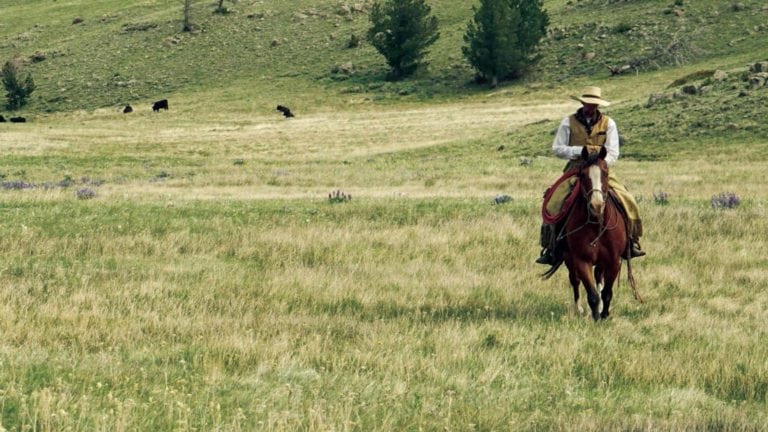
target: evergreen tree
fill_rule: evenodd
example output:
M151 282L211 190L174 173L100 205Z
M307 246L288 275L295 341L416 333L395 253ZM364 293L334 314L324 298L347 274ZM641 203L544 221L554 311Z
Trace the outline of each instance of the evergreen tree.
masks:
M427 48L439 38L438 25L437 19L431 15L431 9L424 0L383 0L383 3L377 1L373 6L369 17L372 24L367 33L367 38L380 54L384 56L391 69L390 77L394 79L400 79L410 75L418 68L427 52Z
M479 8L473 7L474 16L468 25L464 40L466 44L462 49L464 56L475 69L480 80L487 81L493 86L497 85L499 80L520 77L525 69L536 61L534 54L539 41L544 35L549 22L549 17L543 9L542 0L481 0Z
M5 63L2 69L2 82L6 92L7 101L6 106L9 110L16 110L26 105L28 98L35 89L35 85L31 74L27 74L25 79L21 80L19 67L17 63L13 60Z
M183 32L191 32L193 29L193 27L190 20L192 5L193 0L183 0Z

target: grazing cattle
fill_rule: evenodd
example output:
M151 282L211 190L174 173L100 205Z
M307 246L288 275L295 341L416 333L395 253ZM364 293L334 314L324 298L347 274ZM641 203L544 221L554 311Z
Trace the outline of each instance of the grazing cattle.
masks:
M167 99L165 99L154 102L152 108L154 112L159 112L160 109L163 109L167 111L169 108Z
M294 117L294 115L288 107L280 105L278 105L276 109L277 110L283 113L284 117L289 118Z
M126 105L123 110L123 113L129 113L133 112L133 108L129 105Z
M0 115L0 122L6 122L6 120L4 116Z
M22 123L26 122L26 118L22 117L11 117L10 120L10 122L15 123Z

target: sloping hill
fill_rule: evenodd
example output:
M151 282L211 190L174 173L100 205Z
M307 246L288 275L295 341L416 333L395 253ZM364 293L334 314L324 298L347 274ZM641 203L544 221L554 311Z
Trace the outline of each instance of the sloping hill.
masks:
M464 31L472 13L470 4L457 0L432 1L432 7L441 24L441 38L431 51L428 69L401 83L384 82L385 63L369 44L348 48L351 36L363 37L369 24L366 12L372 0L353 2L334 0L276 2L245 0L227 5L231 14L213 14L215 2L197 1L192 10L193 33L182 32L181 2L100 0L95 2L32 0L23 2L3 1L3 20L0 26L0 60L18 56L25 59L39 86L28 109L36 113L116 106L135 101L145 102L171 94L188 95L203 91L233 87L242 98L266 103L264 110L276 100L308 101L302 109L338 104L333 99L340 95L358 95L367 101L434 100L486 93L472 83L473 72L460 53ZM581 0L544 2L551 16L551 33L542 45L542 60L527 78L510 86L522 84L575 86L584 77L605 81L611 76L607 66L633 66L629 73L645 74L682 67L731 68L766 57L764 46L766 9L759 1L744 2L740 7L718 0L686 1L675 7L666 0ZM668 83L620 83L624 97L644 96Z
M211 118L216 113L271 115L279 102L303 114L343 110L359 111L403 104L430 105L451 102L561 103L577 88L592 82L601 85L614 103L609 112L621 119L625 157L640 159L668 158L752 141L768 134L764 119L768 87L748 81L762 72L753 65L768 58L764 44L768 6L756 1L736 3L718 1L594 0L544 2L551 16L550 34L541 43L541 60L525 78L491 89L473 83L473 71L459 53L472 6L456 0L433 1L433 12L440 20L441 37L428 56L429 65L402 82L387 82L384 59L366 42L350 49L349 39L365 35L371 1L354 3L337 0L277 2L249 0L226 4L231 13L214 14L214 2L197 1L192 10L193 32L182 32L181 4L156 1L126 2L113 0L64 2L34 0L3 5L4 20L0 28L0 58L21 57L39 85L24 113L37 114L104 108L117 110L129 103L147 111L152 101L170 96L173 109L184 105L189 111L184 115ZM486 134L489 147L512 142L513 157L549 154L545 145L557 120L552 118L509 135L503 130ZM646 107L651 94L661 102ZM727 71L726 77L713 78L716 70Z

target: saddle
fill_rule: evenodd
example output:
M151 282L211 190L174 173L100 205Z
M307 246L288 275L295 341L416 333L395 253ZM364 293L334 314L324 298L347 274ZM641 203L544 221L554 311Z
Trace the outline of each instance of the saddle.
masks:
M548 210L548 205L555 193L561 186L561 185L577 175L577 170L569 170L556 180L554 184L545 191L541 212L544 223L550 225L554 225L563 219L569 212L578 195L579 187L578 177L575 181L571 189L570 193L565 199L560 211L556 214L551 214Z
M542 214L543 222L541 229L540 242L542 247L546 249L557 250L565 246L560 244L560 242L565 221L570 213L577 198L580 192L579 183L578 178L574 181L568 194L563 202L561 209L557 214L551 214L548 210L548 204L555 194L555 192L564 183L576 175L576 171L572 170L563 174L551 187L546 190L541 210ZM629 227L629 220L628 215L621 201L616 194L613 189L609 188L606 199L611 202L618 211L624 221L626 226Z

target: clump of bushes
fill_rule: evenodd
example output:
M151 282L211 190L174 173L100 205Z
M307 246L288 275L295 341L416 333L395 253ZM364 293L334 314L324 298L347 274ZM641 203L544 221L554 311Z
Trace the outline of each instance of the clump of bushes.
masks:
M738 207L740 204L740 198L734 193L730 192L726 192L715 195L711 197L710 204L713 209L732 209Z
M171 173L164 171L162 171L151 177L149 181L152 182L159 182L164 181L172 177Z
M496 205L507 203L512 201L512 197L508 195L502 194L495 196L493 200L493 204Z
M329 193L328 198L329 203L333 204L334 203L341 203L351 201L352 197L350 194L347 194L340 190L337 190Z
M658 191L660 192L655 192L653 193L654 201L657 205L667 205L669 202L669 194L663 191Z
M81 188L76 191L76 197L79 199L84 200L91 199L96 197L96 194L94 190L90 188L86 187L85 188Z
M20 180L8 180L0 182L0 187L4 190L31 190L35 189L52 190L59 188L66 189L77 184L81 184L84 189L90 190L90 187L97 187L103 185L105 182L99 179L92 179L88 177L81 177L79 182L68 175L58 182L49 181L42 183L34 183L19 179ZM80 198L81 190L76 191L76 195ZM4 175L0 173L0 178L4 178Z
M8 190L17 190L32 189L37 186L33 183L26 182L22 180L14 180L12 181L6 181L2 182L3 189Z

